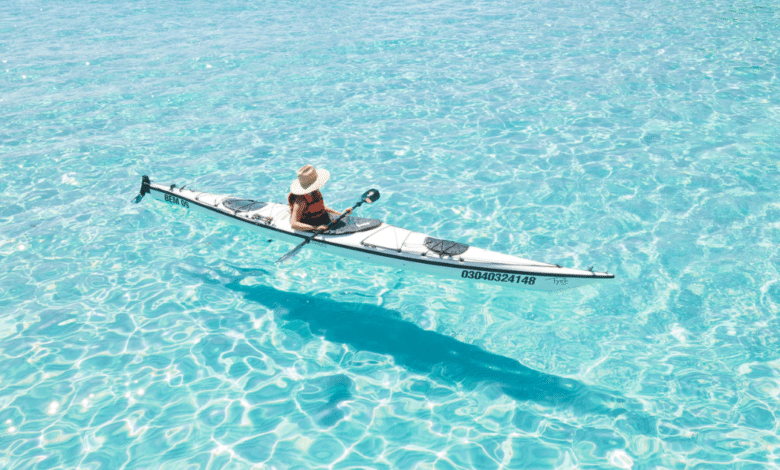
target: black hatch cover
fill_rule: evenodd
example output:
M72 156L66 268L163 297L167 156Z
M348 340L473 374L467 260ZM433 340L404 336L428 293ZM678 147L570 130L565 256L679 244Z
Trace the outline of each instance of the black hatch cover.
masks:
M432 251L441 255L452 256L459 255L465 252L469 247L468 245L446 240L429 237L426 237L423 244Z

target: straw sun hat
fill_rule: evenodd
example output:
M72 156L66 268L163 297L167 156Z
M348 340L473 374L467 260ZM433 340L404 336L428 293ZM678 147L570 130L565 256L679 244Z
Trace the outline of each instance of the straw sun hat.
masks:
M292 183L290 191L292 194L299 195L307 194L319 189L327 182L330 176L329 171L322 169L317 170L311 165L305 165L297 172L298 178Z

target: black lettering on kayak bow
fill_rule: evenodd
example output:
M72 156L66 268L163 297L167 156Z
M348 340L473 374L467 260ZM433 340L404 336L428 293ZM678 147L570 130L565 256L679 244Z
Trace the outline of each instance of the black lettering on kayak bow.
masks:
M536 278L532 276L512 275L505 273L494 273L492 272L488 273L480 271L466 270L462 270L461 277L467 279L485 280L497 282L516 283L522 283L528 285L535 285Z
M188 202L186 200L178 198L178 197L166 194L164 196L165 201L170 203L179 205L185 208L189 208Z

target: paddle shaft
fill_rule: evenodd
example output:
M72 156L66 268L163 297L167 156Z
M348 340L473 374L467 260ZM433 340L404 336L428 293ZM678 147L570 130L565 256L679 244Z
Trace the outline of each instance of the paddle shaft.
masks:
M303 243L307 243L317 236L328 230L331 226L335 225L348 215L347 210L337 218L329 223L324 230L318 230ZM352 206L351 211L363 204L362 200Z

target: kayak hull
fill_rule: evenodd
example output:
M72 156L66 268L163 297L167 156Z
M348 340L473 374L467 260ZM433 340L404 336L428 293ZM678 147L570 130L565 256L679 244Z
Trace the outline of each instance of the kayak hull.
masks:
M566 268L553 264L539 262L459 244L455 244L466 249L462 253L438 250L431 240L454 244L443 240L432 239L422 234L375 221L378 225L365 231L336 235L325 233L317 236L306 248L370 263L380 264L411 272L420 272L456 281L465 285L484 284L500 285L512 289L556 292L578 287L615 277L609 273ZM145 178L141 196L148 194L155 199L182 209L206 215L253 231L264 237L296 245L311 236L311 232L293 230L289 223L288 205L246 200L249 210L236 209L230 202L237 200L232 197L179 188L175 186L152 183Z

